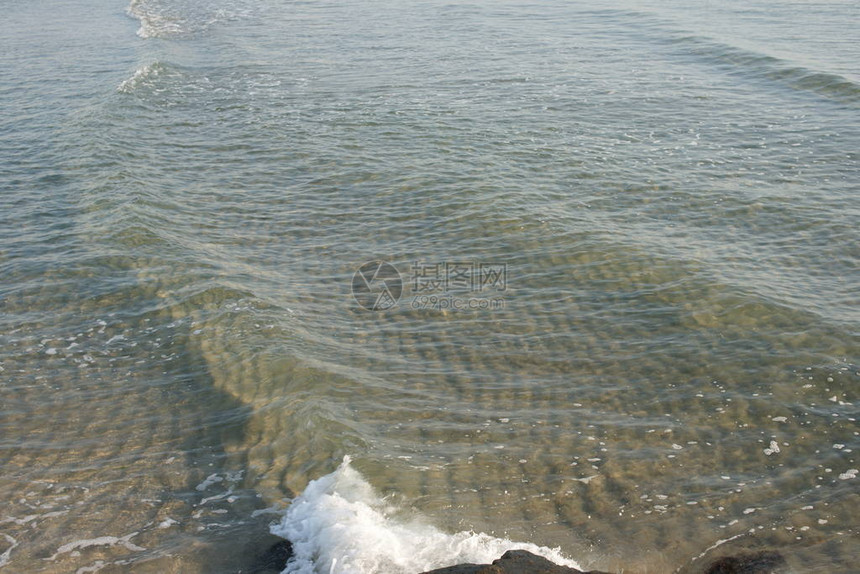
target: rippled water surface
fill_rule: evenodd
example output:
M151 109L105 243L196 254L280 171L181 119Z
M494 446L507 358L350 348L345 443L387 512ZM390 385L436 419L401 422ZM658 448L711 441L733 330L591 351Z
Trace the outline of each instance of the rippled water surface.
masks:
M274 538L268 530L311 481L334 471L345 455L381 497L443 532L474 531L555 548L585 567L628 572L693 572L722 551L777 549L795 572L852 572L860 556L857 404L860 381L860 166L860 40L857 2L623 2L157 0L7 4L0 37L0 572L248 572ZM354 275L363 263L385 260L389 275Z

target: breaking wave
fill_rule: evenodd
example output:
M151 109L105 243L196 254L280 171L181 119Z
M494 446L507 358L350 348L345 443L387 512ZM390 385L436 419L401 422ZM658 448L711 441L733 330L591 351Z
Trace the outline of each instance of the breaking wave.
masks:
M292 541L294 553L283 574L411 574L461 563L490 563L509 549L524 549L560 564L578 568L577 563L563 556L558 550L527 543L518 543L481 533L467 532L448 534L407 513L379 496L361 474L350 466L350 458L346 457L337 470L310 483L302 494L292 504L279 524L272 527L272 533Z

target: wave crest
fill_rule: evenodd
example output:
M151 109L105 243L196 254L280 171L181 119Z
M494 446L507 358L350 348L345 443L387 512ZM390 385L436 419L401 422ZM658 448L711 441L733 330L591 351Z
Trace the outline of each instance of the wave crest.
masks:
M129 94L133 93L139 86L150 84L156 78L168 70L167 66L163 63L157 61L138 68L131 77L125 80L117 87L117 91L121 93Z

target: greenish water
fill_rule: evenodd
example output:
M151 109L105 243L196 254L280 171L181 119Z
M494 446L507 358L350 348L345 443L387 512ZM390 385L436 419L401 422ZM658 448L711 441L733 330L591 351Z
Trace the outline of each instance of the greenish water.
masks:
M860 376L858 235L860 60L856 4L774 2L585 4L577 2L363 3L184 0L105 5L79 0L61 7L42 2L6 6L0 53L0 570L8 572L239 572L275 540L267 530L310 481L334 471L345 454L378 491L446 531L473 530L554 547L588 568L644 573L694 569L723 550L778 548L795 572L852 572L858 555L857 392ZM395 265L403 284L398 303L387 310L367 311L352 294L357 269L375 259ZM446 272L470 263L471 290Z

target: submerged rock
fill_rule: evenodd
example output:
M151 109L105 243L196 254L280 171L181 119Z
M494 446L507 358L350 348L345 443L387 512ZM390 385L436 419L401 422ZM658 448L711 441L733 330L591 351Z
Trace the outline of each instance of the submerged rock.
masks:
M429 571L423 574L607 574L595 571L585 573L574 568L559 565L525 550L509 550L491 564L463 564Z
M716 560L711 564L705 572L705 574L771 574L777 572L779 568L785 565L785 561L779 553L771 551L763 551L761 552L723 557Z
M288 561L292 555L292 546L290 542L286 540L281 540L274 544L265 552L256 559L250 570L250 574L262 574L279 573L284 570Z

